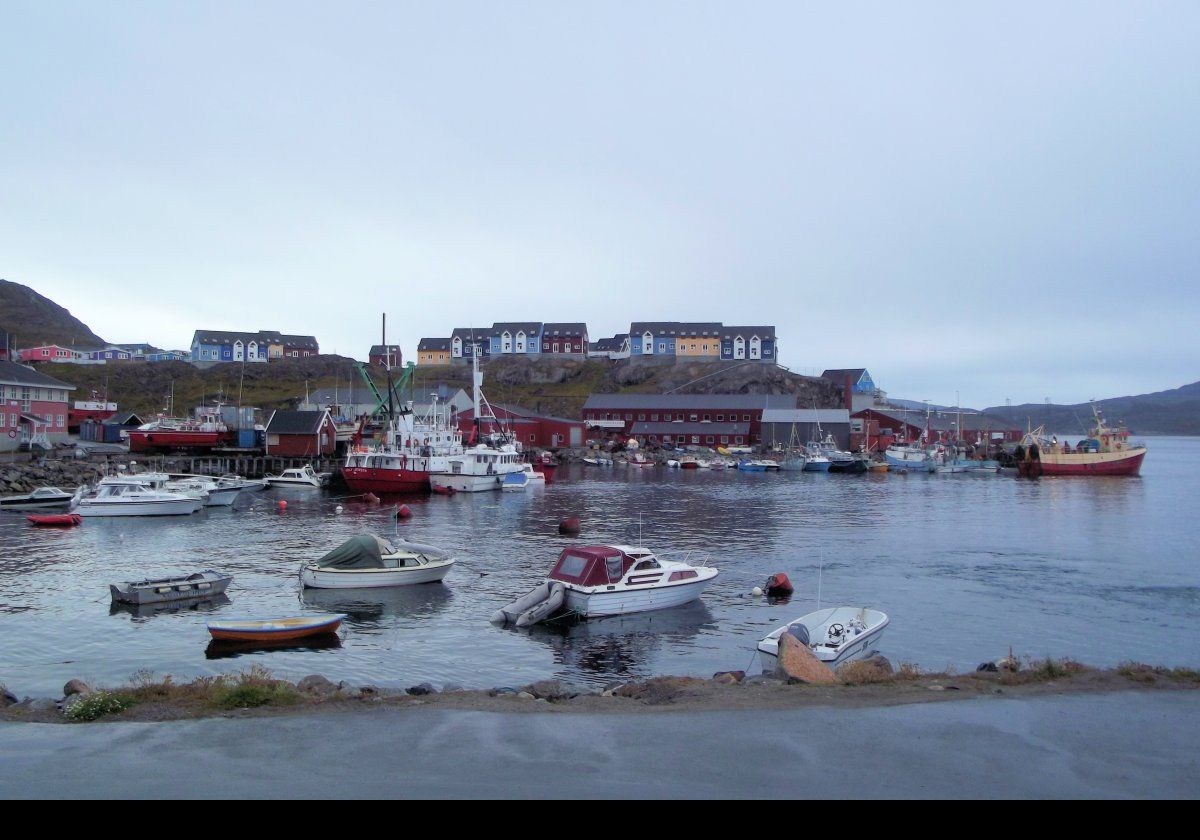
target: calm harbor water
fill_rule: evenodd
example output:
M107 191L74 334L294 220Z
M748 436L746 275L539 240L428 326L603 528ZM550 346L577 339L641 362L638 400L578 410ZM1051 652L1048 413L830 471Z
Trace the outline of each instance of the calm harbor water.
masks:
M878 606L892 617L881 648L891 660L965 669L1013 650L1019 656L1068 656L1099 665L1133 659L1165 664L1200 664L1200 438L1153 438L1141 479L1018 479L992 476L768 474L570 466L550 487L521 493L409 499L415 516L404 524L391 519L390 509L340 502L320 491L272 490L254 495L247 510L213 509L189 518L91 520L73 530L33 529L20 515L0 514L0 680L21 695L54 694L69 677L116 685L141 668L182 678L263 665L288 678L319 672L332 679L391 686L450 682L480 688L553 677L590 685L666 673L709 676L714 670L756 668L755 642L772 627L815 608L816 601ZM557 523L569 514L583 517L582 542L638 542L670 557L710 557L722 574L700 603L676 610L527 631L497 628L487 622L493 611L539 583L569 539L557 534ZM448 547L460 561L444 584L378 591L300 592L297 567L349 537L367 531ZM265 617L307 612L348 612L340 648L263 651L209 659L205 623L212 618ZM109 608L108 582L205 568L234 573L226 604L148 615ZM787 572L798 590L788 604L748 595L771 573Z

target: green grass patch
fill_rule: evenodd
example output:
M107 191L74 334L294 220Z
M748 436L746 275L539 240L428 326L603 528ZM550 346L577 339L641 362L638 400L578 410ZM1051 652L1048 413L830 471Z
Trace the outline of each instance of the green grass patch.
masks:
M78 722L89 722L111 714L118 714L133 706L134 702L131 697L100 690L84 696L78 696L64 707L64 715L70 720Z

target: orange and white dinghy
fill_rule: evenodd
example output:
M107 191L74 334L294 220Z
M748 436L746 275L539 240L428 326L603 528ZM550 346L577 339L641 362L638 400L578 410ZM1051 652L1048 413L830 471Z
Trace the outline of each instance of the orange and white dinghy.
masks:
M208 623L207 627L214 640L229 641L271 641L288 640L336 633L346 616L345 614L324 614L320 615L270 619L256 619L234 620Z

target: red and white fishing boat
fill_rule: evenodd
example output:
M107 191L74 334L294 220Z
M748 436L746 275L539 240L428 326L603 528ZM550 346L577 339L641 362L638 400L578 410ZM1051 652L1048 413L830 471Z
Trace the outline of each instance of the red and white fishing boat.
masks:
M1128 429L1123 426L1111 427L1107 426L1098 408L1092 405L1095 423L1088 436L1074 448L1053 438L1046 440L1043 427L1026 435L1022 443L1022 456L1018 460L1018 473L1024 477L1051 476L1137 476L1147 451L1145 444L1130 442Z
M128 432L129 447L131 452L150 452L183 449L211 448L232 441L235 433L231 432L222 417L221 408L219 402L214 408L203 411L196 419L189 419L161 416L150 422Z
M118 408L117 403L97 398L97 393L93 392L93 400L74 401L68 412L68 431L77 434L82 423L89 420L100 421L110 419L116 415Z
M427 491L430 486L430 474L449 471L451 457L463 454L462 434L452 423L448 406L444 407L434 399L427 414L419 417L414 414L411 402L400 409L389 424L381 442L371 446L358 445L350 448L341 471L347 486L353 491L392 494Z

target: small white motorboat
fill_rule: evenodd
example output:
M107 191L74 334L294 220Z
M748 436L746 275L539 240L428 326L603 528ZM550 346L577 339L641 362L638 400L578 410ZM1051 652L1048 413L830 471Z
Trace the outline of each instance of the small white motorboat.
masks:
M526 473L524 471L505 474L501 487L502 491L507 492L524 492L530 485L530 480Z
M205 507L213 507L232 506L236 497L240 494L241 490L235 486L222 486L216 481L202 477L187 477L166 482L163 489L190 495L200 495Z
M301 583L305 588L326 589L394 587L442 581L456 562L446 552L432 546L403 541L394 545L376 536L362 535L348 540L313 563L304 565L300 572Z
M878 610L862 607L841 606L819 610L801 617L777 629L763 639L757 646L765 673L774 672L776 664L780 636L790 633L809 648L818 659L833 668L850 661L873 655L889 620L886 614Z
M218 486L229 487L236 487L241 490L255 492L265 490L268 485L266 479L249 479L231 473L220 476L217 480Z
M0 498L0 510L26 511L31 510L46 510L65 509L69 508L75 496L56 487L41 487L27 494L8 496Z
M519 626L528 626L530 613L540 620L550 617L541 603L546 600L560 598L565 609L582 617L613 616L675 607L696 600L718 575L720 571L706 565L694 566L684 562L661 559L645 548L620 545L596 545L592 546L573 546L564 550L545 582L532 592L495 614L492 619L496 623L514 622Z
M179 493L156 489L134 477L103 478L94 495L81 498L75 510L83 517L148 516L167 515L188 515L199 511L203 503L201 499Z
M329 481L329 473L317 473L309 465L302 468L285 469L279 476L269 475L264 479L269 486L292 486L320 488Z

